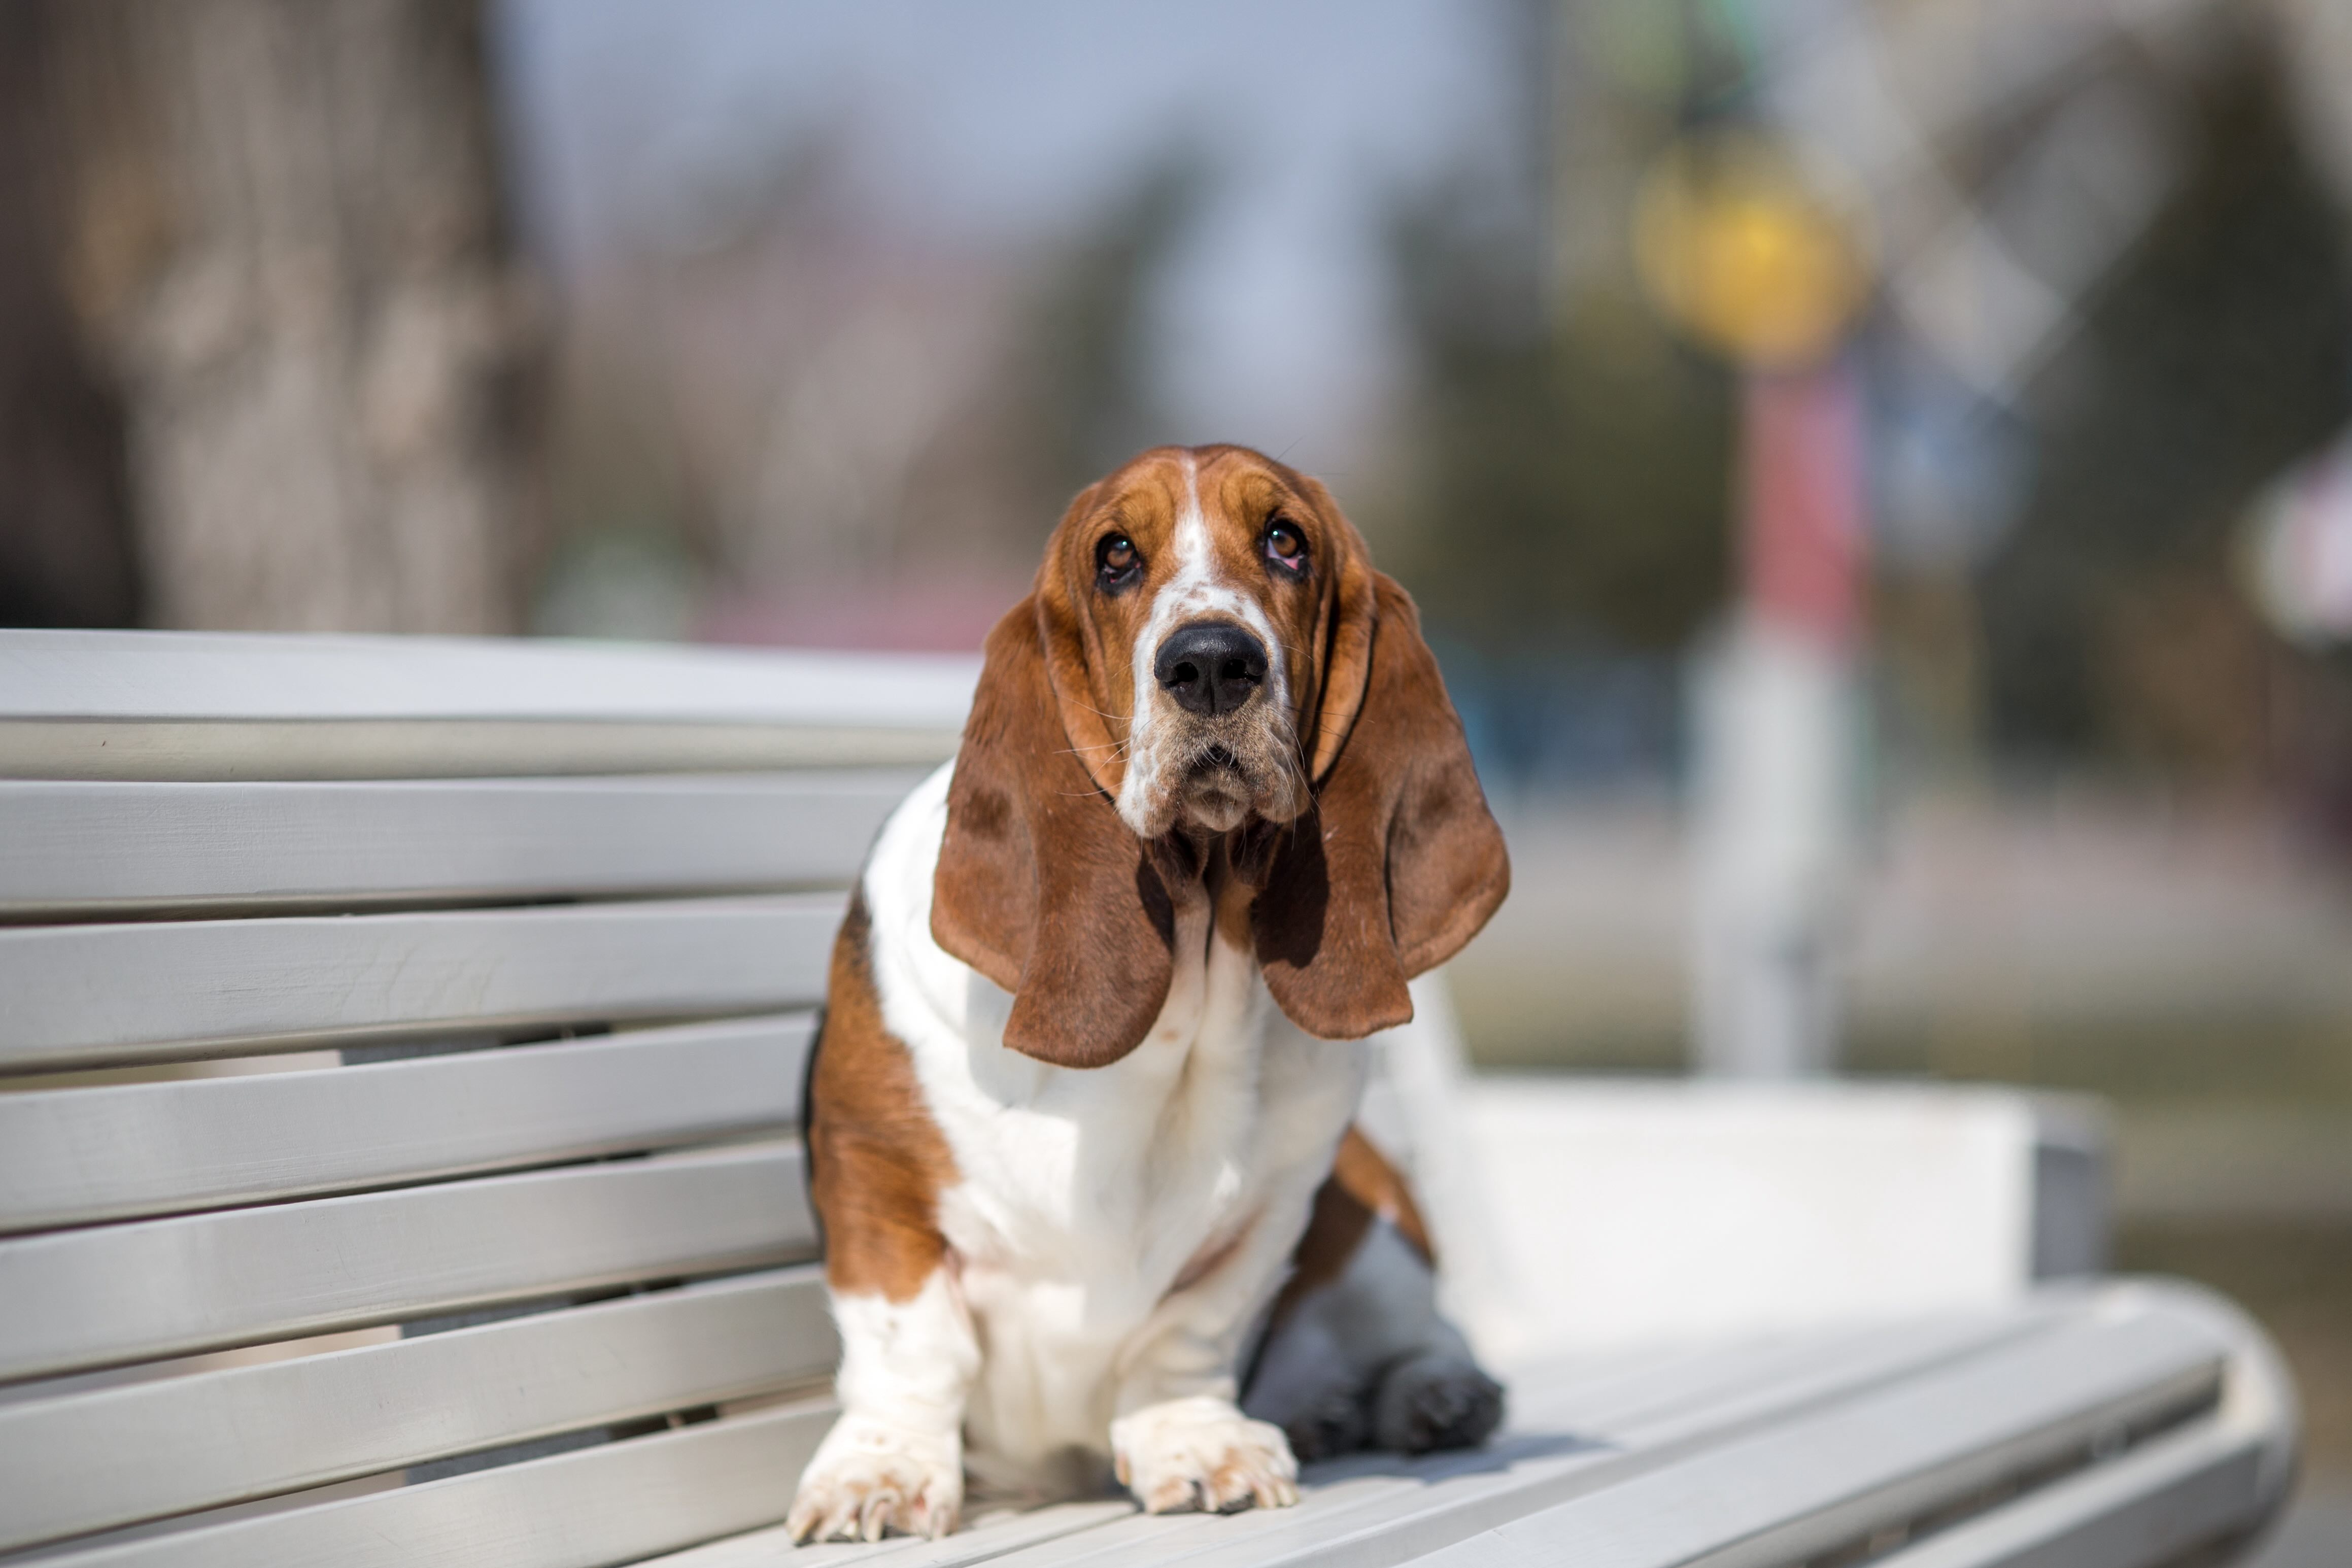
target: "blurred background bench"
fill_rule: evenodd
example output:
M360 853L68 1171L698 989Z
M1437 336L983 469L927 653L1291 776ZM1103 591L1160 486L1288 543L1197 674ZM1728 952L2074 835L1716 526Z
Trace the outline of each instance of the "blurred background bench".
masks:
M588 1568L692 1548L680 1561L1467 1563L2155 1568L2245 1538L2283 1500L2296 1444L2292 1390L2262 1336L2225 1302L2181 1285L2040 1281L2095 1262L2095 1215L2076 1201L2096 1140L2005 1102L1858 1104L1801 1113L1757 1101L1496 1099L1461 1077L1442 988L1425 984L1422 1018L1381 1042L1384 1081L1370 1114L1429 1189L1469 1321L1512 1378L1512 1423L1488 1452L1413 1462L1372 1456L1313 1469L1299 1510L1228 1519L1140 1519L1116 1499L990 1520L948 1542L792 1551L774 1527L826 1422L833 1354L793 1126L826 946L866 841L919 768L950 753L974 671L970 661L383 639L0 632L0 1559L96 1564L446 1563ZM1742 1260L1674 1231L1759 1191L1819 1230L1811 1289L1718 1300ZM1906 1178L1886 1116L1916 1132L1942 1116L1956 1154L1909 1166L1917 1237L1877 1234L1836 1189ZM1667 1268L1625 1281L1591 1215L1629 1212ZM1640 1194L1704 1155L1690 1192Z

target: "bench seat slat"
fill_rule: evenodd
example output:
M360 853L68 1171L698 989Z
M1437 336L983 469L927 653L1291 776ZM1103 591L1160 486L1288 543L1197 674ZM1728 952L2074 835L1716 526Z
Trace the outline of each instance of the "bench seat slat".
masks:
M2008 1506L1932 1533L1872 1565L1880 1568L2142 1568L2185 1542L2210 1543L2240 1537L2266 1512L2264 1475L2272 1458L2260 1428L2222 1420L2199 1423L2154 1439L2111 1462L2067 1477Z
M756 890L848 882L884 818L919 776L908 770L774 776L233 784L0 782L0 914L5 916L280 905L350 907L583 894Z
M814 1237L797 1148L754 1147L700 1154L635 1160L0 1240L0 1381L293 1337L581 1289L785 1262L812 1251Z
M537 1024L768 1011L817 1003L845 894L823 893L380 915L107 924L0 930L0 995L8 998L7 1026L0 1034L0 1070L28 1071L230 1054L318 1043Z
M48 1568L603 1568L766 1524L783 1515L794 1480L835 1415L830 1400L812 1401L389 1491L42 1559Z
M1513 1379L1509 1432L1483 1453L1433 1456L1399 1477L1395 1460L1377 1455L1340 1460L1308 1472L1318 1489L1299 1509L1252 1518L1190 1547L1186 1568L1255 1568L1274 1563L1402 1563L1417 1552L1635 1478L1685 1455L1758 1431L1774 1430L1795 1415L1901 1387L1928 1369L1983 1364L2061 1331L2074 1308L1863 1330L1832 1339L1814 1333L1780 1342L1701 1351L1664 1378L1626 1377L1597 1370L1562 1379L1538 1375ZM1160 1521L1139 1519L1017 1559L1024 1568L1070 1568L1150 1560ZM1399 1542L1419 1542L1409 1552L1382 1555Z
M1577 1539L1592 1568L1668 1568L1704 1562L1707 1568L1762 1568L1806 1561L2065 1458L2103 1434L2219 1388L2223 1349L2179 1321L2146 1316L2131 1323L2084 1323L1993 1358L1910 1381L1904 1386L1801 1418L1477 1535L1460 1539L1426 1559L1433 1568L1532 1564L1556 1561L1558 1542ZM1343 1552L1318 1561L1346 1563Z
M813 1016L803 1014L337 1068L0 1096L0 1233L300 1196L602 1154L667 1147L794 1123Z
M331 1482L541 1436L763 1393L829 1376L838 1350L817 1268L804 1267L295 1360L145 1383L87 1396L0 1406L0 1473L9 1478L7 1504L0 1507L0 1550Z

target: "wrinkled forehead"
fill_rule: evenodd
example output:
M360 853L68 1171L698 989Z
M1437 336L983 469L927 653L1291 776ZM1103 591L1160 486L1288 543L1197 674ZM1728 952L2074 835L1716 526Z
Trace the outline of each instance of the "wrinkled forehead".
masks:
M1190 523L1205 528L1220 544L1247 546L1273 513L1286 509L1311 516L1311 500L1265 458L1241 447L1214 447L1200 448L1161 447L1143 453L1107 478L1097 488L1095 503L1077 522L1090 549L1092 534L1112 527L1127 533L1148 555L1169 543L1181 526Z

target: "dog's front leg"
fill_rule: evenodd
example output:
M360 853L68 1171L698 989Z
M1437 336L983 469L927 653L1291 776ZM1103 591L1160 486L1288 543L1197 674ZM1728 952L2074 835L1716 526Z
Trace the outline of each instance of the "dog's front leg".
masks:
M1238 1360L1249 1328L1279 1273L1290 1229L1261 1221L1233 1252L1201 1279L1166 1299L1139 1338L1124 1369L1110 1435L1116 1474L1150 1512L1195 1509L1223 1513L1250 1506L1280 1507L1297 1501L1297 1463L1283 1431L1268 1423L1249 1418L1238 1407Z
M963 1487L961 1430L968 1392L980 1363L976 1338L950 1269L942 1265L907 1300L896 1302L880 1293L832 1293L844 1353L835 1385L844 1411L804 1470L788 1523L796 1541L878 1539L890 1531L935 1538L953 1531L961 1510Z
M981 1355L953 1259L937 1224L937 1194L955 1176L952 1157L926 1110L907 1047L886 1028L873 974L868 912L862 893L853 899L835 944L825 1018L812 1066L807 1125L812 1204L824 1222L828 1289L844 1351L835 1387L844 1410L803 1472L787 1525L796 1540L877 1539L889 1531L939 1537L955 1529L963 1498L961 1425Z

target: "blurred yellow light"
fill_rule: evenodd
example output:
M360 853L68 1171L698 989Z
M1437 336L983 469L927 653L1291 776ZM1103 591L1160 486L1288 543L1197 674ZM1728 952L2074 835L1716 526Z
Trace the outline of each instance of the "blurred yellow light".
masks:
M1777 143L1754 132L1740 132L1685 137L1665 150L1643 177L1636 200L1633 238L1638 273L1654 302L1678 327L1721 353L1759 369L1791 368L1816 360L1832 347L1866 296L1869 268L1854 234Z

